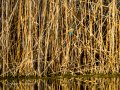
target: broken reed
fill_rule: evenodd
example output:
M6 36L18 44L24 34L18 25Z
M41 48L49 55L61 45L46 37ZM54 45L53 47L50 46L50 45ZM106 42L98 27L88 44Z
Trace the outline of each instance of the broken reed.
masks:
M61 0L1 0L1 10L0 14L1 18L0 17L1 22L0 37L0 64L1 68L0 72L0 76L12 75L13 76L30 75L37 76L35 75L42 76L61 74L60 75L71 73L72 75L77 74L84 74L82 75L91 74L110 74L120 73L120 36L119 38L120 32L120 13L119 0ZM75 29L71 35L68 34L68 26L74 27Z

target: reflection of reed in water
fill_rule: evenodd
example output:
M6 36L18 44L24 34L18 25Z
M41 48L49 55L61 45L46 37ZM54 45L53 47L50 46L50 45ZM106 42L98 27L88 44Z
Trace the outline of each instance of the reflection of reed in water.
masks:
M97 78L91 77L88 77L84 78L73 78L67 79L69 78L57 79L40 79L36 80L38 79L25 80L21 80L7 81L1 81L0 84L0 90L19 90L17 89L24 90L22 89L27 90L120 90L120 82L119 78Z

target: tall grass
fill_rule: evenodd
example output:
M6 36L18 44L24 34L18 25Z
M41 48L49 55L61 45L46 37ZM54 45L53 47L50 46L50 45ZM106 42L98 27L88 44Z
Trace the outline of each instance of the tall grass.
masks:
M1 0L1 10L0 14L1 18L0 42L0 76L6 76L10 75L17 76L25 75L42 76L53 75L60 74L58 75L69 74L73 74L71 75L80 74L84 75L89 74L113 74L120 73L120 37L119 39L120 31L120 4L119 0L60 0ZM70 26L74 27L75 29L71 35L68 34L68 27Z

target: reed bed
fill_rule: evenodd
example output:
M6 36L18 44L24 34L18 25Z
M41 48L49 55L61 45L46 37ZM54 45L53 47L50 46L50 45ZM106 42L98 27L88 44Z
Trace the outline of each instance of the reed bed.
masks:
M68 74L76 75L83 74L81 75L92 74L120 74L120 0L0 0L1 7L0 14L0 22L1 20L0 27L0 75L2 77L11 75L14 76L20 76L24 75L27 76L31 75L36 76L61 75ZM71 35L68 34L68 27L71 26L75 28Z

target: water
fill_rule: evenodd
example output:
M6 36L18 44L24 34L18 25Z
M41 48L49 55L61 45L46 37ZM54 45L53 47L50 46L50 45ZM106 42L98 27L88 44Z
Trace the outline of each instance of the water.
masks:
M0 80L0 90L120 90L120 77L109 77L105 78L101 77L97 78L99 77L71 77L67 78L55 78L57 79L53 78L39 79L23 79L7 80Z

